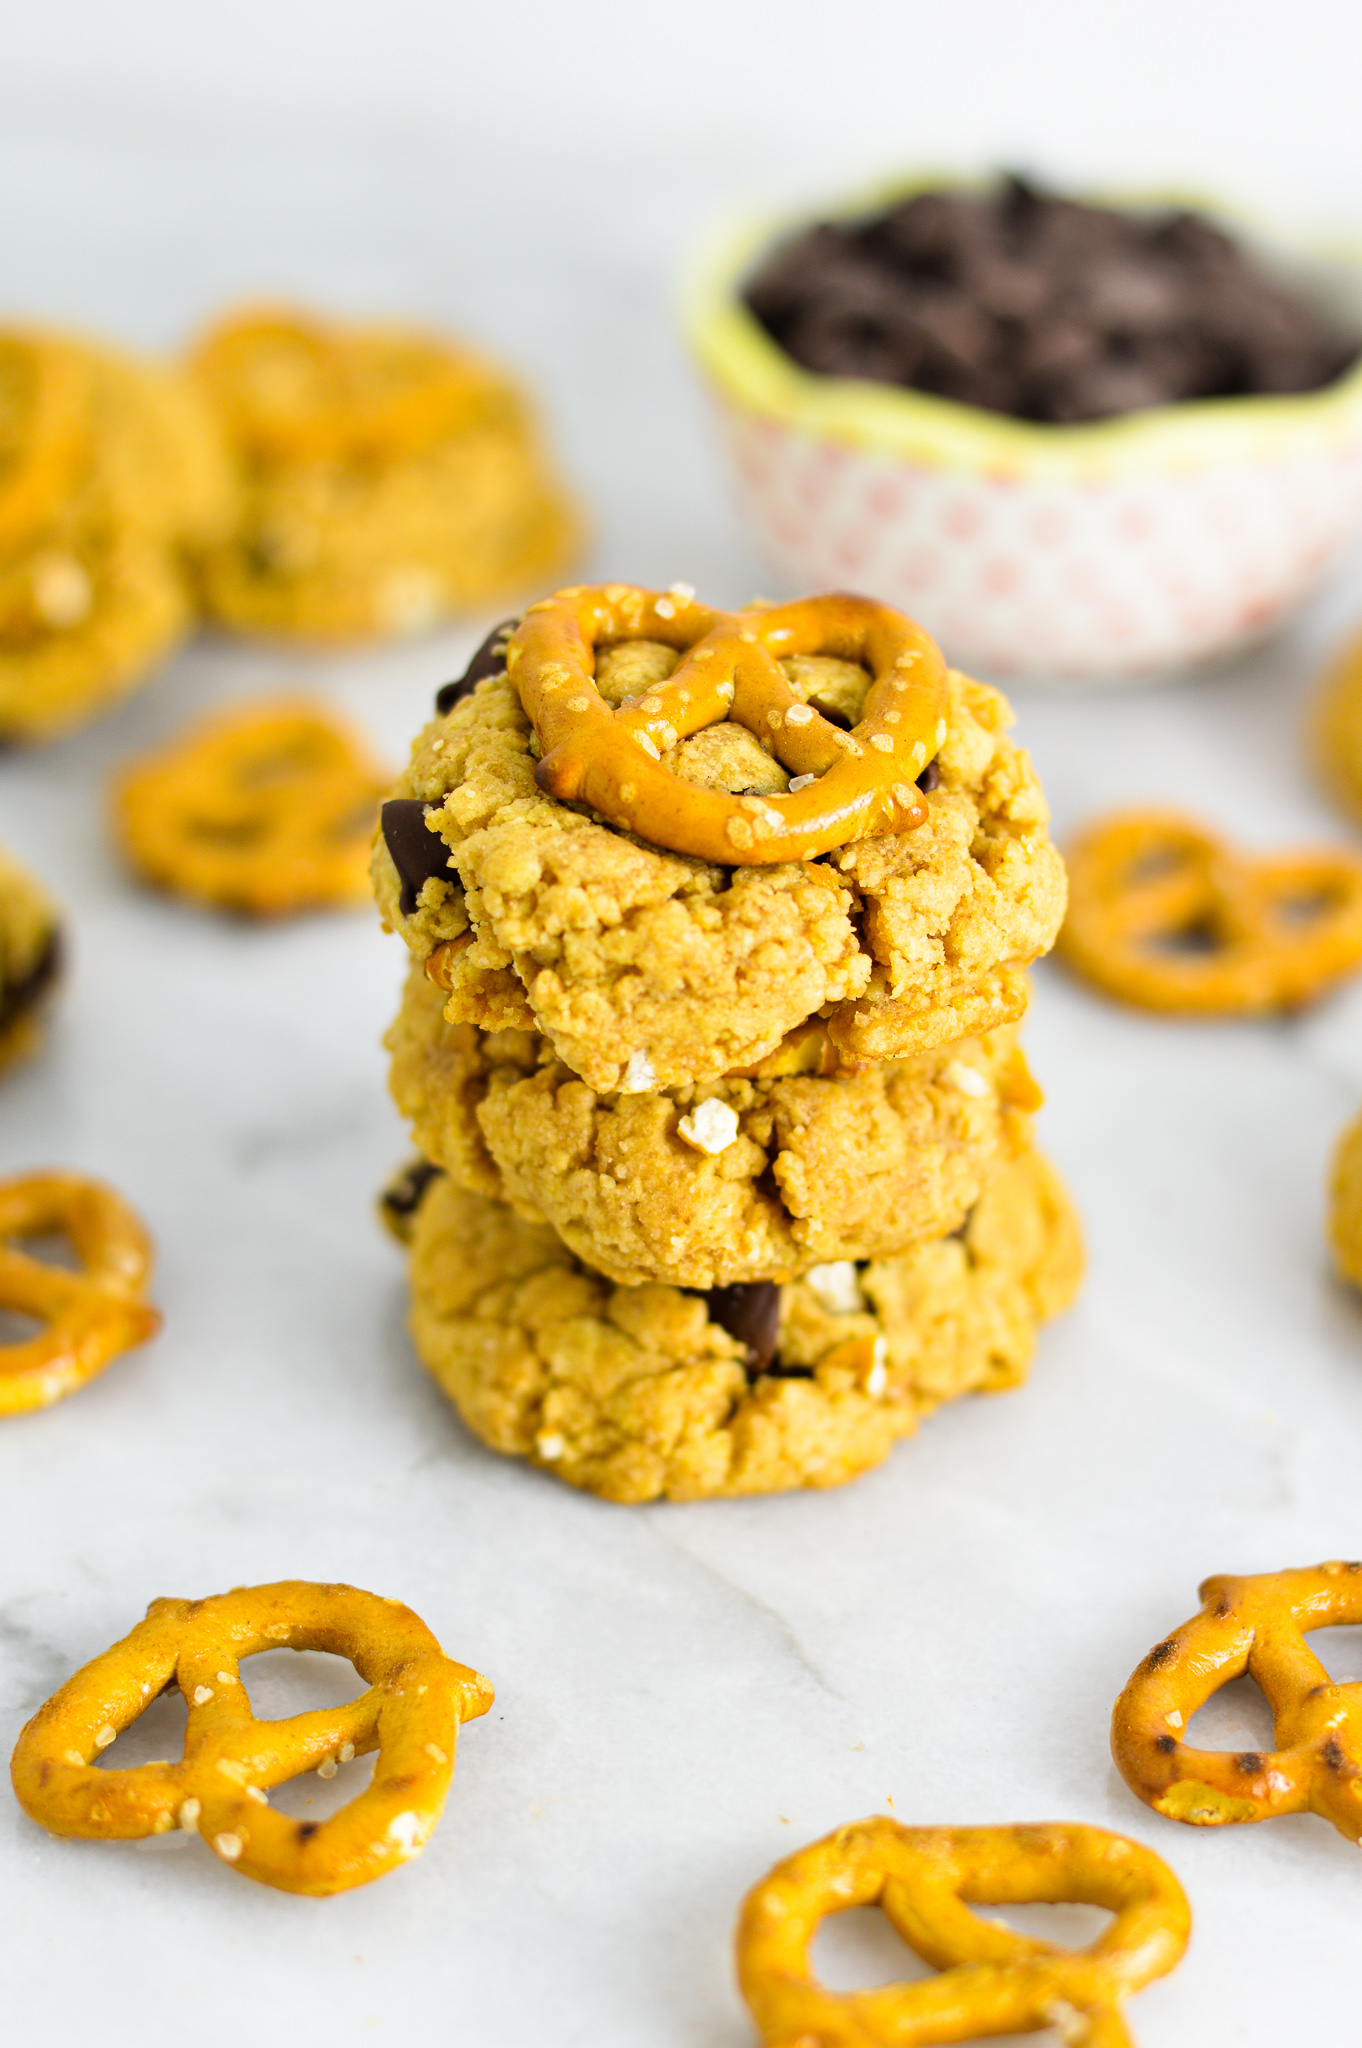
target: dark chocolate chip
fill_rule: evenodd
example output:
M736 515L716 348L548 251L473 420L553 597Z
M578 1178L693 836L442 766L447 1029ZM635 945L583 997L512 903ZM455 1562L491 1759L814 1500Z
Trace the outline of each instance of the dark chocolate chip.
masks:
M941 779L940 769L936 761L930 761L917 778L917 787L927 794L939 786Z
M1253 257L1209 223L1191 214L1126 213L1057 198L1014 176L991 192L951 189L924 192L871 216L816 225L773 248L745 288L748 307L788 356L815 373L906 386L986 409L1058 424L1083 422L1184 400L1313 389L1336 381L1358 357L1359 342L1257 267Z
M414 1214L432 1180L442 1175L444 1169L425 1159L419 1159L414 1161L384 1188L380 1200L383 1210L393 1219L404 1219Z
M502 622L494 628L475 652L462 676L442 686L434 697L437 714L446 715L466 696L471 694L478 682L504 672L506 668L506 651L510 638L522 621L517 617Z
M62 962L61 936L53 930L33 965L20 978L7 984L0 983L0 1032L4 1031L36 1006L58 976Z
M430 878L448 879L449 846L439 834L428 829L424 821L429 807L422 799L389 799L382 805L381 826L384 842L401 879L400 908L403 916L409 916L415 911L423 884Z
M750 1379L768 1371L774 1358L780 1320L781 1290L776 1282L738 1283L709 1290L706 1297L710 1319L747 1347L746 1369Z

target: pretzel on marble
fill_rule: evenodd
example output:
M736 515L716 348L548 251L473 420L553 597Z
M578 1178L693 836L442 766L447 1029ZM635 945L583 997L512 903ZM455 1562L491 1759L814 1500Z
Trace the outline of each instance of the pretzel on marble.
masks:
M152 1241L137 1216L114 1190L97 1181L71 1173L37 1172L0 1181L0 1308L39 1319L47 1327L27 1340L0 1345L0 1415L20 1413L50 1404L85 1384L123 1351L150 1338L160 1328L160 1314L145 1298L153 1257ZM53 1235L65 1236L81 1262L76 1272L47 1263L23 1251L15 1241Z
M304 700L279 699L246 704L194 728L127 770L115 792L116 814L128 852L147 879L180 894L260 917L285 915L317 905L361 901L367 893L366 864L374 821L389 778L369 757L359 738L327 709Z
M1248 1015L1278 1010L1310 1001L1362 964L1362 858L1341 848L1255 857L1239 853L1201 825L1180 813L1150 808L1118 813L1097 821L1067 852L1070 906L1055 949L1073 969L1110 995L1151 1010L1206 1015Z
M15 1792L29 1816L55 1835L127 1840L181 1829L200 1832L220 1859L246 1875L285 1891L321 1897L370 1881L420 1853L439 1818L452 1776L459 1725L488 1711L493 1688L478 1672L446 1658L426 1624L401 1603L341 1584L286 1581L195 1601L159 1598L127 1637L77 1672L22 1729L10 1766ZM272 1721L255 1719L238 1668L243 1657L278 1648L325 1651L349 1659L370 1688L353 1702ZM92 1760L135 1721L152 1699L177 1685L188 1708L183 1759L120 1770L98 1768ZM267 1790L309 1770L333 1775L336 1764L378 1748L372 1783L327 1821L301 1821L270 1807Z
M922 823L928 812L916 782L946 737L947 673L941 653L924 630L902 614L864 598L837 594L731 615L699 605L680 588L661 594L616 585L565 589L531 607L509 643L508 669L543 748L535 779L555 799L585 802L612 824L670 850L733 866L805 861L869 834L906 831ZM661 758L679 739L726 718L748 727L795 778L787 794L735 796L689 783L672 774ZM860 723L848 733L804 702L777 664L797 655L828 655L865 664L873 676ZM640 639L663 641L683 657L671 677L615 711L602 699L593 681L595 649L603 643Z
M508 386L489 366L437 337L399 327L334 325L293 308L247 308L221 322L199 343L194 365L225 411L235 436L247 454L268 463L321 461L350 458L397 460L447 440L508 402Z
M89 445L91 369L81 352L59 337L21 328L0 328L0 392L17 386L22 395L17 411L24 424L17 447L10 452L0 483L0 552L16 552L35 539L61 509L75 485Z
M746 1897L737 1928L738 1981L766 2048L919 2048L1053 2026L1073 2048L1128 2048L1130 2038L1118 2009L1123 1998L1175 1967L1187 1945L1191 1914L1173 1873L1151 1850L1121 1836L1089 1826L908 1827L884 1816L843 1827L782 1862ZM910 1947L942 1973L933 1978L849 1993L830 1992L812 1976L807 1953L820 1923L828 1913L877 1904ZM968 1903L1080 1902L1107 1907L1117 1916L1097 1941L1079 1951L1057 1947L971 1913Z
M1333 1561L1320 1566L1242 1577L1212 1576L1198 1589L1203 1611L1151 1650L1115 1704L1111 1737L1112 1754L1126 1782L1142 1801L1170 1818L1199 1825L1250 1822L1308 1810L1327 1818L1350 1840L1362 1840L1362 1683L1335 1683L1304 1641L1304 1633L1324 1627L1362 1623L1362 1563ZM1275 1752L1218 1752L1188 1747L1182 1739L1194 1714L1219 1688L1248 1671L1273 1708Z

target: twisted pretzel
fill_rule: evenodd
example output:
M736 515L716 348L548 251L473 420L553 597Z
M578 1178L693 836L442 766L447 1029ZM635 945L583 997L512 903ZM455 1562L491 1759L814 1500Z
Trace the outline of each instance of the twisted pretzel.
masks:
M486 365L443 340L412 330L379 326L342 327L288 308L244 309L208 333L195 352L195 367L225 412L236 440L248 455L267 463L360 459L392 460L416 453L461 432L507 402L506 384Z
M1112 996L1151 1010L1208 1015L1245 1015L1273 1011L1310 1001L1362 963L1362 858L1338 848L1253 858L1238 853L1194 821L1176 812L1148 809L1115 814L1092 826L1068 852L1069 908L1056 948L1075 970Z
M40 1319L48 1327L25 1341L0 1345L0 1415L20 1413L52 1403L85 1384L122 1352L157 1333L161 1315L145 1298L154 1253L150 1237L136 1215L112 1188L73 1173L39 1172L0 1181L0 1308ZM82 1262L75 1272L43 1262L20 1250L12 1240L64 1235Z
M1086 1826L911 1828L881 1816L844 1827L782 1862L746 1897L735 1936L739 1983L767 2048L916 2048L1054 2026L1074 2048L1130 2048L1119 2002L1176 1965L1187 1945L1191 1915L1177 1879L1152 1851L1119 1835ZM878 1904L907 1944L942 1973L931 1979L850 1993L828 1992L810 1973L807 1949L827 1913ZM1077 1952L1034 1939L971 1913L965 1901L992 1904L1078 1901L1110 1908L1117 1917L1096 1942Z
M368 850L380 797L390 781L352 730L324 708L298 699L251 703L192 729L124 774L115 794L117 817L132 862L154 883L199 900L259 916L284 915L326 903L364 899Z
M48 525L72 492L88 452L92 387L90 362L73 346L55 337L21 329L0 329L0 553L18 552Z
M1122 1776L1141 1800L1171 1818L1199 1825L1254 1821L1308 1810L1329 1819L1347 1838L1362 1841L1362 1683L1335 1684L1302 1638L1307 1630L1362 1622L1362 1563L1337 1562L1246 1577L1212 1576L1199 1587L1203 1610L1150 1652L1115 1704L1111 1749ZM1181 1738L1193 1715L1218 1689L1248 1671L1272 1705L1276 1752L1207 1752L1185 1746Z
M246 1875L288 1892L323 1897L371 1880L420 1853L439 1818L452 1776L459 1725L488 1711L493 1689L482 1675L445 1657L428 1627L405 1605L345 1585L287 1581L196 1601L158 1599L127 1637L77 1672L22 1729L11 1763L14 1790L28 1815L54 1834L97 1839L136 1839L180 1828L199 1831L221 1859ZM276 1648L326 1651L349 1659L370 1687L354 1702L273 1721L256 1721L238 1671L241 1658ZM122 1770L100 1770L91 1760L134 1722L153 1698L177 1684L188 1708L183 1758ZM325 1768L378 1748L371 1785L327 1821L298 1821L270 1807L266 1791L306 1771Z
M928 815L916 782L946 737L947 672L941 654L924 630L902 614L863 598L839 594L731 615L698 605L679 589L662 595L624 586L566 589L532 606L510 642L507 665L542 746L535 780L556 799L586 802L612 824L671 850L734 866L802 861L870 834L912 830ZM755 733L800 785L784 794L735 796L685 782L664 765L661 756L680 739L727 718ZM860 723L848 734L804 701L777 666L781 658L823 654L865 663L873 677ZM593 684L595 648L604 642L658 640L683 654L671 678L613 711Z

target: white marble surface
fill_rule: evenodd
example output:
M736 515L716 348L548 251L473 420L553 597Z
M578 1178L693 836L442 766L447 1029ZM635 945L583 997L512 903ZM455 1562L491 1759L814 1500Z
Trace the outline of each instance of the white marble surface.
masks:
M0 1426L0 1751L55 1683L130 1627L149 1599L289 1576L341 1577L406 1600L499 1690L493 1713L467 1730L446 1818L421 1861L375 1886L320 1904L254 1887L179 1836L141 1847L50 1841L0 1797L0 2014L9 2040L125 2048L169 2029L203 2048L257 2040L741 2048L751 2037L729 1976L728 1935L741 1892L778 1856L842 1820L890 1808L905 1821L1092 1820L1155 1845L1185 1880L1197 1920L1188 1960L1129 2013L1144 2048L1343 2041L1355 2029L1358 1856L1323 1821L1201 1832L1163 1821L1128 1796L1106 1752L1110 1702L1145 1649L1193 1610L1198 1579L1357 1552L1362 1310L1329 1280L1320 1235L1329 1144L1362 1095L1362 985L1293 1023L1183 1029L1114 1010L1043 969L1028 1044L1050 1098L1043 1139L1071 1180L1090 1232L1091 1276L1078 1308L1045 1336L1027 1389L942 1413L875 1475L832 1495L627 1511L599 1504L479 1449L417 1367L404 1333L401 1263L372 1220L372 1192L404 1149L377 1043L400 981L399 947L365 914L244 930L138 892L112 859L101 811L109 768L204 706L301 676L357 714L393 760L476 631L464 633L371 659L310 662L201 642L106 723L49 752L0 760L0 837L50 879L71 912L74 965L47 1052L0 1088L0 1172L50 1160L108 1174L143 1210L159 1239L164 1336L52 1411ZM723 182L714 164L641 161L634 176L486 177L459 141L292 156L282 133L238 155L212 134L67 133L58 120L0 136L4 189L30 196L0 223L5 290L30 307L161 340L248 283L460 319L537 371L598 522L597 569L738 601L766 580L722 506L716 459L668 322L666 284L678 243ZM1220 678L1152 692L1018 699L1019 717L1063 827L1117 798L1183 799L1257 844L1349 833L1313 793L1300 756L1300 707L1320 650L1362 606L1362 567L1288 639ZM268 1709L334 1696L334 1666L281 1659L255 1693ZM874 1932L840 1927L818 1953L836 1982L899 1964ZM1264 1740L1246 1707L1219 1711L1212 1740ZM1340 1635L1325 1650L1336 1673L1362 1676L1358 1649ZM550 277L549 320L526 269ZM164 1726L136 1754L165 1754Z

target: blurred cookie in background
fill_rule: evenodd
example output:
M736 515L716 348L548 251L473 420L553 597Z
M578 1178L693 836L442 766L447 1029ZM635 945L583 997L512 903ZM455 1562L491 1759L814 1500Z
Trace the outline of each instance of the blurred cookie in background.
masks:
M451 340L403 327L333 323L296 309L260 307L229 315L197 345L191 370L231 441L243 494L238 532L209 556L204 579L205 605L213 617L236 631L324 642L358 642L413 634L552 577L570 559L581 539L579 516L553 470L526 397L503 371Z
M1362 1287L1362 1113L1345 1128L1337 1141L1331 1163L1329 1190L1328 1235L1335 1267L1341 1278Z
M0 744L45 741L85 722L135 687L193 626L193 560L234 525L232 476L212 416L181 373L77 337L19 326L0 328Z
M1331 662L1313 709L1310 739L1315 768L1332 796L1357 820L1362 820L1362 631L1353 636Z
M43 1018L60 972L62 947L57 907L36 880L0 848L0 1075L37 1046Z

